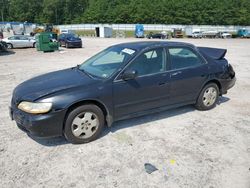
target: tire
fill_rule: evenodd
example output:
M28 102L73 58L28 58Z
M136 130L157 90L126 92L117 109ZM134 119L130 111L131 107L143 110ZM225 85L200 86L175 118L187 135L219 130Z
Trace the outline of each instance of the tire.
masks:
M101 133L105 123L104 118L104 116L102 110L98 107L96 105L86 104L87 105L80 106L71 111L68 115L65 122L64 133L65 138L70 142L73 144L81 144L90 142L98 138Z
M36 46L36 42L33 43L33 48L37 47Z
M195 105L196 109L197 109L202 111L209 110L215 107L219 97L219 89L217 85L218 84L212 83L208 83L210 84L205 85L201 92L200 92L199 96Z
M9 49L13 49L13 45L11 43L7 43L7 48Z

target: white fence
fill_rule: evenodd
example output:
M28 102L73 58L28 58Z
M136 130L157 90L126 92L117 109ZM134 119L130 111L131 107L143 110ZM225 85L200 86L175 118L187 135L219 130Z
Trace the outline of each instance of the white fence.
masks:
M185 30L188 27L193 29L197 29L201 31L220 31L237 32L239 29L244 28L250 31L250 26L225 26L201 25L174 25L154 24L143 24L144 26L144 30L149 31L171 31L175 28L181 29ZM69 25L58 25L57 27L61 29L80 30L93 30L97 27L103 26L107 27L111 27L114 30L128 31L132 31L135 30L135 25L137 24L73 24Z
M155 24L143 24L144 26L144 30L147 31L173 31L174 28L181 29L184 31L187 31L187 29L203 31L212 31L221 32L225 31L230 32L236 32L240 29L244 28L250 31L250 26L229 26L223 25L219 26L209 25L177 25ZM96 27L100 27L102 26L106 27L110 27L114 30L119 31L134 31L135 29L135 25L137 24L71 24L69 25L61 25L55 26L60 29L79 30L95 30ZM0 22L0 30L5 30L9 28L12 28L15 32L19 33L24 30L24 33L28 33L32 31L36 26L36 24L25 24L17 22Z

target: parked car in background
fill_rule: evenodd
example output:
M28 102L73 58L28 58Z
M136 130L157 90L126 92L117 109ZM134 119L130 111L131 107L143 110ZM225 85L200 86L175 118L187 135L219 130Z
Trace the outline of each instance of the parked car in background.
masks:
M60 32L61 34L65 33L63 34L70 34L68 33L74 34L74 31L73 30L65 29L61 29Z
M228 32L220 32L216 35L220 38L224 38L224 39L228 38L232 38L232 34Z
M14 48L31 47L35 47L36 41L34 37L32 37L24 35L16 35L6 38L2 39L2 41L6 42L9 49Z
M65 46L66 48L75 47L82 48L82 42L81 38L77 35L72 33L62 33L64 34L60 34L58 38L58 43L59 41L60 46Z
M160 39L168 39L169 35L165 32L166 33L161 32L163 33L156 33L150 32L147 36L148 39L157 39L155 38Z
M242 38L250 38L250 33L247 29L243 28L244 29L239 29L237 33L238 36Z
M45 74L26 81L17 86L13 92L12 97L10 111L11 118L15 120L18 126L29 134L41 137L47 137L64 135L69 142L76 143L85 143L96 139L101 133L105 125L110 126L116 121L185 105L192 104L199 110L210 110L216 106L219 96L226 94L229 89L234 86L236 80L234 71L232 67L225 58L226 50L213 48L199 47L186 43L176 42L147 42L138 42L119 44L110 47L104 50L87 60L83 64L70 68Z
M192 33L192 38L202 38L202 32L198 31Z

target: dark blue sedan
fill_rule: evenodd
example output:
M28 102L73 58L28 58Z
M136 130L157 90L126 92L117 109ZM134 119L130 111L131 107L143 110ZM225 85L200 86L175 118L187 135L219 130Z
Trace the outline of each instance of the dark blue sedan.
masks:
M228 89L234 86L236 80L234 71L232 67L224 57L226 53L226 49L220 49L201 47L196 47L190 44L175 42L136 42L114 45L104 50L92 57L82 64L75 67L42 75L24 82L17 86L14 91L10 109L12 119L14 119L19 127L29 134L40 137L47 137L64 135L69 142L74 143L85 143L96 139L102 131L105 125L111 126L113 122L123 119L143 115L165 109L175 108L184 105L193 104L198 110L209 110L215 107L219 96L227 93Z
M81 38L77 35L72 33L62 33L64 34L60 34L58 38L58 43L59 41L60 46L65 46L67 48L73 47L82 48L82 42Z

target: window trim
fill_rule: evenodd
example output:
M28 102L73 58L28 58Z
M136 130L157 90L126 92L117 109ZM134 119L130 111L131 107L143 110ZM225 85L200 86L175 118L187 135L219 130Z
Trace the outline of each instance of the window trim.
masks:
M207 64L207 62L205 58L196 50L188 46L183 46L179 45L181 46L167 46L166 49L167 54L169 62L170 62L169 65L169 71L176 71L185 69L189 68L193 68L201 66ZM169 49L171 49L172 48L182 48L187 49L194 53L200 60L201 63L198 65L189 66L176 69L172 69L172 61L171 61Z
M137 78L147 77L150 76L160 74L167 73L165 72L169 71L167 65L168 54L166 53L168 53L165 47L166 46L159 46L157 47L147 48L138 53L135 57L128 62L120 71L118 75L114 78L113 82L120 82L125 81L120 78L120 77L122 74L127 68L130 64L134 62L134 60L138 58L141 54L157 49L161 48L163 50L163 54L164 64L163 62L164 70L161 72L154 73L138 76Z

